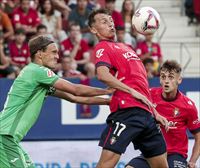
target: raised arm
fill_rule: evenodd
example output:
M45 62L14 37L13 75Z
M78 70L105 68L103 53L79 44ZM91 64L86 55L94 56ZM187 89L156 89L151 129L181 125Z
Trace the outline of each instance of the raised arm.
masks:
M106 98L94 97L85 97L75 96L69 93L64 92L62 91L56 90L56 92L51 96L57 97L63 99L64 99L73 103L85 104L92 105L109 105L110 101L110 98Z
M112 75L109 71L109 68L105 66L100 66L98 67L97 68L97 76L99 80L106 84L110 87L115 89L123 91L130 94L135 98L141 101L145 104L151 108L153 107L153 104L143 95L137 91L135 89L131 88L125 84L123 83Z
M95 96L111 94L114 91L111 89L104 89L93 87L88 86L80 84L74 84L66 80L60 78L54 83L53 87L57 89L58 90L73 94L73 95L80 96Z

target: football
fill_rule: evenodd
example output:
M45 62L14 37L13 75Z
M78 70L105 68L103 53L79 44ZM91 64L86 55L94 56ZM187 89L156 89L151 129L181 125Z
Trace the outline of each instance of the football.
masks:
M151 7L143 7L136 10L136 11L132 18L132 25L135 30L139 33L144 35L153 34L159 29L160 21L160 16L158 12L154 9Z

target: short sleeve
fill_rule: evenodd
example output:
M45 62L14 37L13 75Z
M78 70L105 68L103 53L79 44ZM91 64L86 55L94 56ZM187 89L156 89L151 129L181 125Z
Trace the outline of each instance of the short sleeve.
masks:
M190 100L188 101L188 105L192 106L191 107L189 111L188 109L188 123L187 121L188 128L192 133L199 132L200 130L200 121L198 117L198 112L196 108L194 103Z
M53 71L49 69L44 67L41 67L37 69L36 80L37 82L41 84L48 85L52 86L58 79L59 78Z
M107 49L103 48L97 47L99 48L95 49L94 55L95 53L95 63L96 67L101 66L106 66L110 68L111 68L111 61L109 55L106 50Z

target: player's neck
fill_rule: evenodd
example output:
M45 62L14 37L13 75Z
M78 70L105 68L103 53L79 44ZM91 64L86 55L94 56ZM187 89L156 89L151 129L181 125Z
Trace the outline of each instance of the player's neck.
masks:
M164 92L162 94L162 98L167 101L172 101L176 99L178 95L178 90L168 93Z

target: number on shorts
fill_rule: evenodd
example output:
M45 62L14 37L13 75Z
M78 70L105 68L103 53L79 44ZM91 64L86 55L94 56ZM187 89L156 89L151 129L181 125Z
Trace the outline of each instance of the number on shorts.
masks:
M115 135L116 133L117 137L118 135L119 137L122 132L123 131L126 129L126 125L122 123L116 122L116 127L113 133Z

